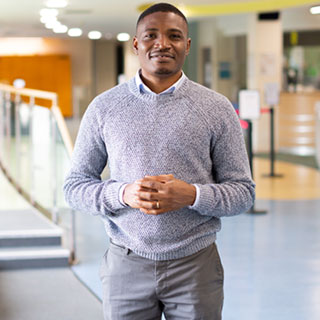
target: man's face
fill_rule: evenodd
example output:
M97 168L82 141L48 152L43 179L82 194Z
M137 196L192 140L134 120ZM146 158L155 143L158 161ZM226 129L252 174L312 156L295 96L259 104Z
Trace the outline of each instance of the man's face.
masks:
M183 18L176 14L171 12L156 12L145 17L140 22L137 28L137 33L133 41L133 44L135 52L138 56L142 70L142 75L148 78L148 76L164 77L166 78L175 75L181 71L185 58L189 52L191 40L187 36L188 32L186 23Z

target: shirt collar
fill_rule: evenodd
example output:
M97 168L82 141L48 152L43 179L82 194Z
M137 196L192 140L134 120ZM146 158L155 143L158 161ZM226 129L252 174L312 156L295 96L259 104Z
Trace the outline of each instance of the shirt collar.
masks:
M145 94L151 94L151 93L155 94L149 87L144 84L141 78L141 69L137 71L135 78L135 82L140 93ZM182 74L180 78L171 86L165 90L159 93L159 95L169 94L174 92L176 90L181 86L183 81L186 77L183 71L182 70Z

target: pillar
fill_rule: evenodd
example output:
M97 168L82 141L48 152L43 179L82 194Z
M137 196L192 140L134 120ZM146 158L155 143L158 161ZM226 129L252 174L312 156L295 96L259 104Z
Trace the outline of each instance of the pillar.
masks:
M283 33L282 29L281 16L276 20L259 20L258 14L253 14L249 16L248 22L247 43L247 83L248 89L255 89L259 90L261 97L261 107L267 107L264 97L264 88L265 84L270 82L277 83L281 89L282 78L283 42ZM268 152L270 144L269 139L270 132L269 125L269 116L263 114L260 119L254 122L254 128L253 147L255 152ZM277 147L277 137L275 137L275 143Z

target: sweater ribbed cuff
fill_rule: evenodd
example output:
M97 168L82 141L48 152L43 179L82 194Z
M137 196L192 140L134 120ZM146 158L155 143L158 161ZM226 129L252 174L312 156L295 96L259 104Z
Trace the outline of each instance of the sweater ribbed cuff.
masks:
M104 205L108 211L113 212L111 213L116 213L116 211L127 207L123 202L122 204L119 198L119 192L123 185L127 184L123 182L111 182L113 183L109 183L105 189L105 193L103 201Z
M214 208L214 192L211 186L207 185L204 185L196 184L198 193L197 195L197 199L196 203L192 206L192 209L198 211L200 214L205 215L212 215L209 213L213 212Z

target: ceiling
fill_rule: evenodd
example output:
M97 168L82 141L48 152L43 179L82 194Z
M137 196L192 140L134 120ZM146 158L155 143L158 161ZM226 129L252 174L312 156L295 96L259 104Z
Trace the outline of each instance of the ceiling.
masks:
M219 14L218 18L223 29L229 34L242 32L246 20L245 17L248 12L259 11L282 10L284 29L320 29L320 15L312 16L309 12L310 4L316 4L318 1L306 0L193 0L188 0L180 1L168 1L178 5L183 3L183 9L185 9L190 20L200 19ZM145 5L147 1L139 0L69 0L69 5L65 8L59 10L58 20L69 27L78 27L82 28L84 32L84 37L90 30L97 30L101 31L103 35L108 37L113 36L120 32L127 32L134 35L135 23L139 13L138 8ZM45 29L44 25L40 22L40 17L39 10L45 7L45 0L0 0L0 37L67 37L63 34L56 35L51 30ZM237 12L241 12L241 14L234 14L235 8Z

